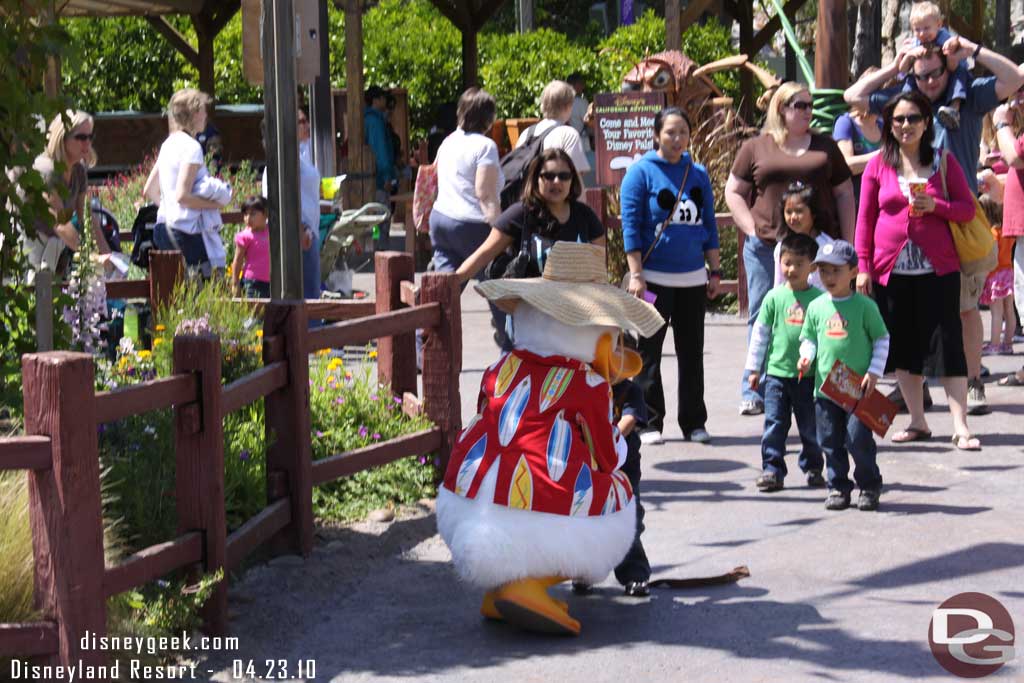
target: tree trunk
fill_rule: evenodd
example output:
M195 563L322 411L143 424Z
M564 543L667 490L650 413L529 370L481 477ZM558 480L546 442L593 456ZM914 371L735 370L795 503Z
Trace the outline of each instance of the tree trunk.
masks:
M870 66L880 66L881 43L880 38L880 9L882 0L863 0L857 8L856 17L855 37L851 61L851 76L855 80Z
M998 53L1005 55L1009 55L1011 40L1011 29L1010 0L995 0L995 48Z
M882 6L881 52L882 56L881 63L888 64L895 59L898 38L901 32L900 18L901 0L881 0Z

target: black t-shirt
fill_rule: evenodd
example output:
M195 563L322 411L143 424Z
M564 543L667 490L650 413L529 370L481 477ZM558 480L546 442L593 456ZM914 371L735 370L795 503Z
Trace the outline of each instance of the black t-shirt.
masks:
M531 212L522 201L513 204L500 215L494 227L512 239L512 250L517 252L521 247L525 227L531 238L529 252L542 271L547 253L555 241L567 241L588 243L605 236L605 229L596 215L587 205L577 201L570 202L570 214L566 223L559 223L547 213L542 218Z

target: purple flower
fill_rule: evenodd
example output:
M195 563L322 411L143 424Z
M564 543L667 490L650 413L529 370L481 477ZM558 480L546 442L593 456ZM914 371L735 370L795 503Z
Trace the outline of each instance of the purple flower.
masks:
M318 438L322 438L324 434L323 432L318 430L316 433L316 437Z
M394 403L400 405L403 403L403 399L401 397L395 396L393 399Z
M360 437L364 438L368 435L368 430L365 425L361 425L358 431Z
M427 459L426 456L421 456L418 458L419 464L423 465L427 463Z
M379 399L379 398L377 394L373 394L370 396L370 400L373 401L378 401Z
M379 433L374 433L372 437L375 440L380 440L381 438L381 434Z
M434 465L439 467L441 463L441 460L439 456L438 456L434 458L433 463Z
M345 401L346 400L342 397L337 397L334 402L338 405L342 405Z
M248 461L250 459L251 455L249 450L242 450L239 454L239 456L240 460L244 461Z

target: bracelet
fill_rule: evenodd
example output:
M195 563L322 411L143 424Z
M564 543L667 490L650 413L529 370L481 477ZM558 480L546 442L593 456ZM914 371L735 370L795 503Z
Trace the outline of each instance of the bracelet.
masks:
M718 269L710 269L708 272L709 279L710 278L718 277L717 278L721 279L722 275L722 271Z
M997 132L1004 128L1008 128L1012 125L1008 122L1004 121L999 123L994 126L994 130Z
M978 44L973 54L972 55L972 59L977 59L981 50L982 50L982 45Z

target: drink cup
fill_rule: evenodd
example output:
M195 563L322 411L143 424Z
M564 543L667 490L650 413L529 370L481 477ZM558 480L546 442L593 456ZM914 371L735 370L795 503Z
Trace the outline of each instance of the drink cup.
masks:
M909 184L911 196L912 200L917 194L926 194L927 182L913 182ZM923 214L913 208L913 201L911 200L910 216L919 216Z

